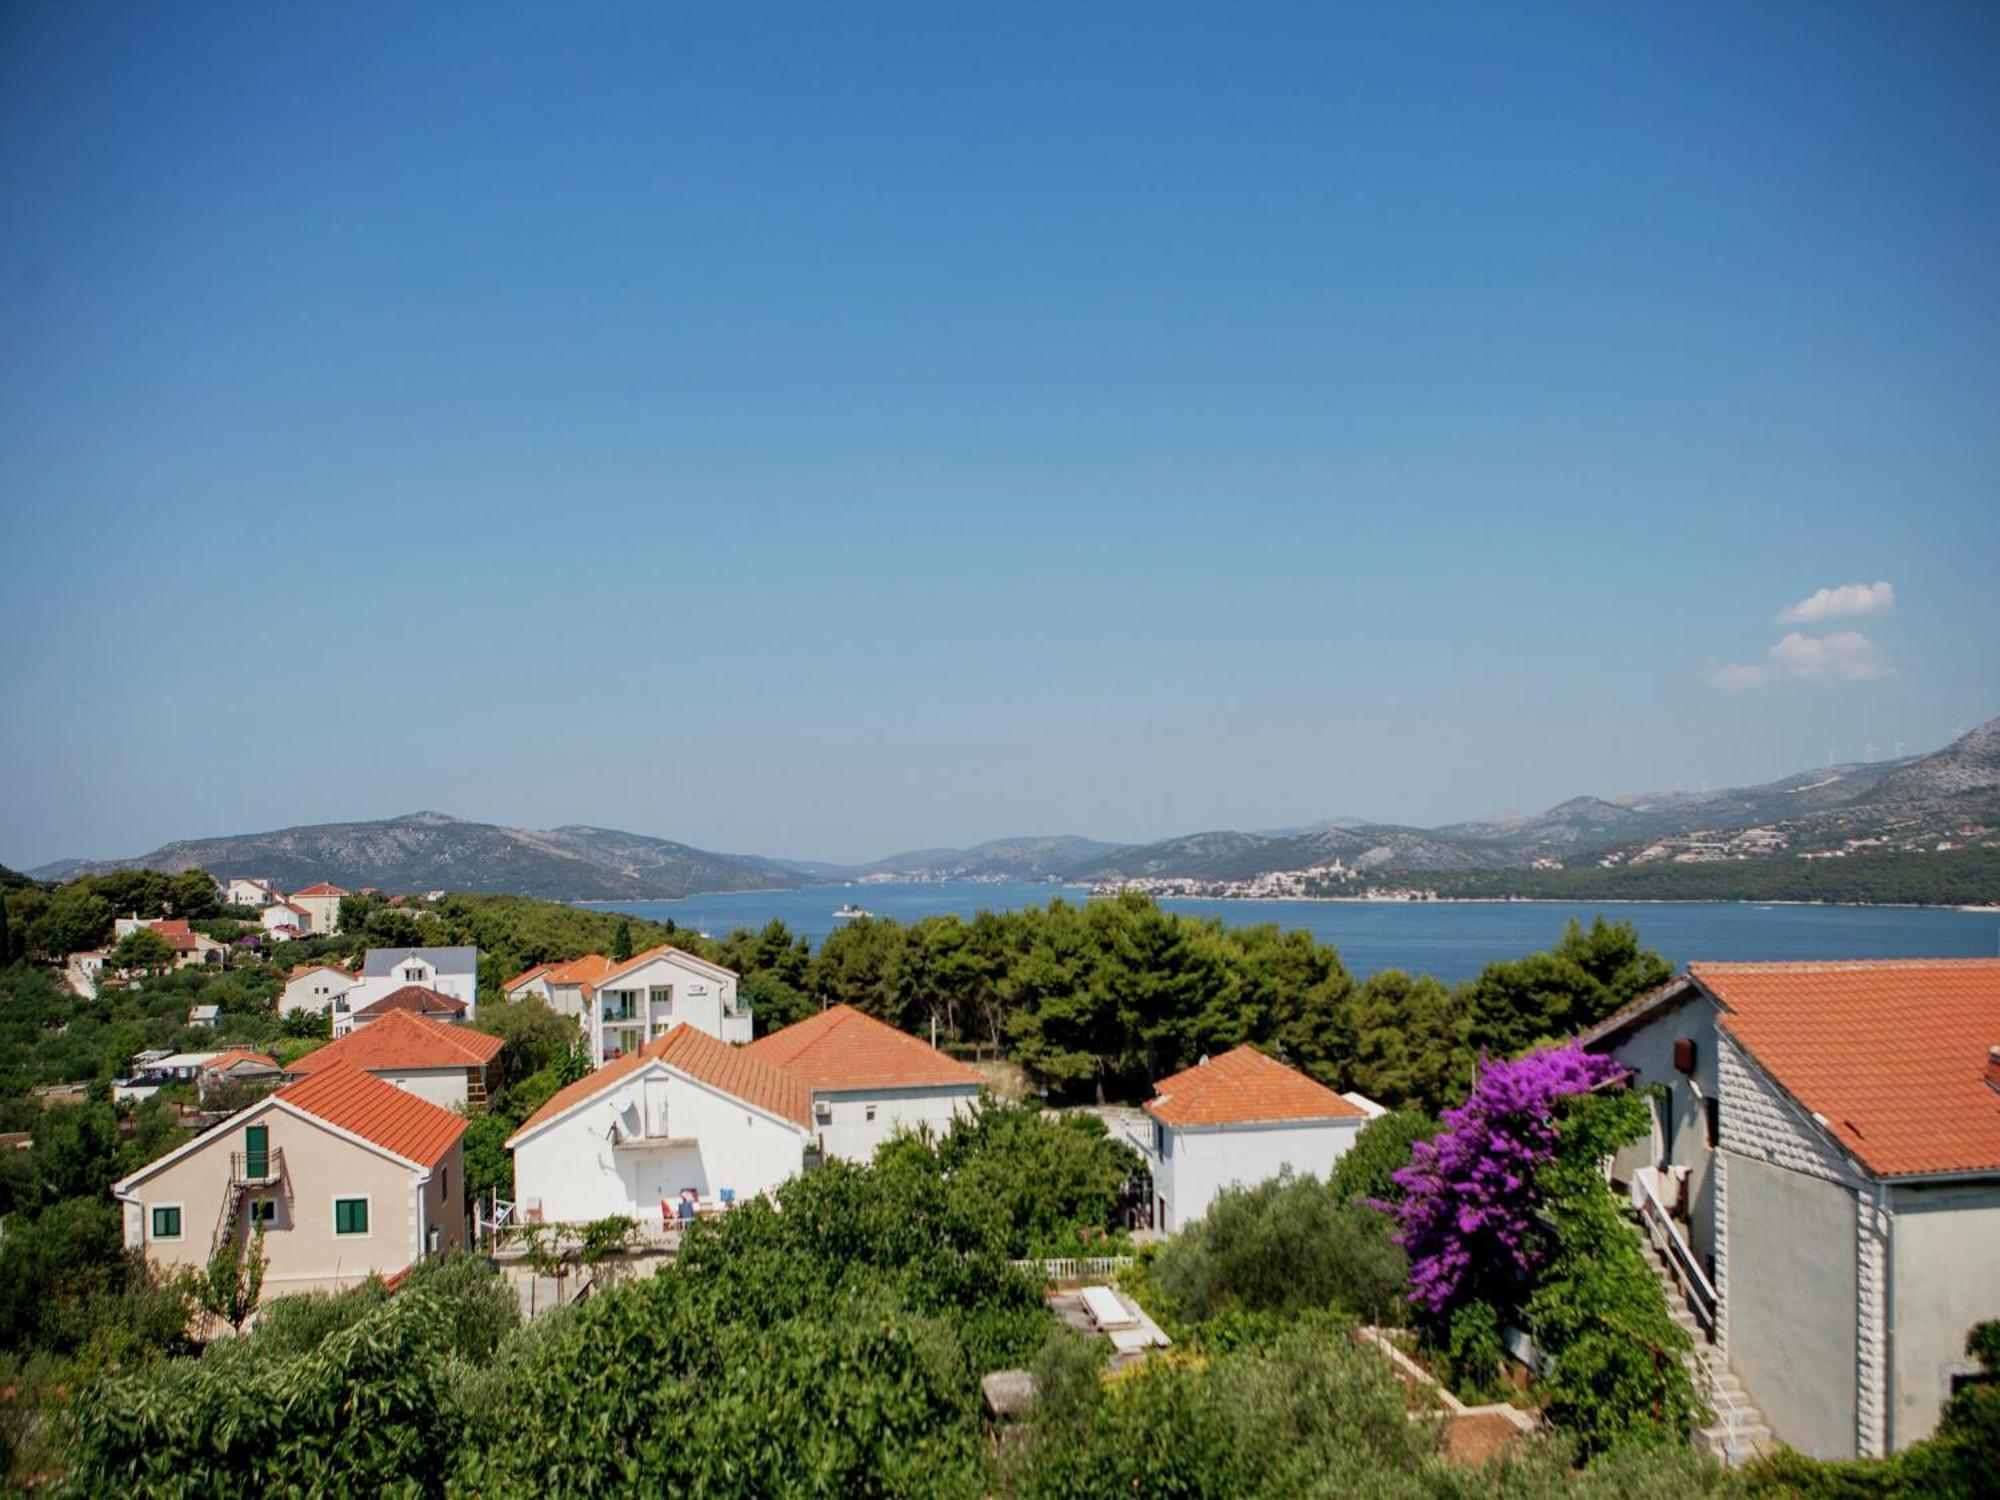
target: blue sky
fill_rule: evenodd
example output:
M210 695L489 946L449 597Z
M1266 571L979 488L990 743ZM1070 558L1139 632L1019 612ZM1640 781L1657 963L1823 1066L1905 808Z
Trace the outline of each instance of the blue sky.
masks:
M1027 831L1137 838L1347 814L1428 823L1575 795L1760 779L1898 740L1925 749L2000 711L2000 15L1985 5L353 7L13 4L0 22L0 861L138 853L166 839L433 808L509 823L600 822L731 850L846 859ZM1817 589L1881 583L1858 607L1778 623Z

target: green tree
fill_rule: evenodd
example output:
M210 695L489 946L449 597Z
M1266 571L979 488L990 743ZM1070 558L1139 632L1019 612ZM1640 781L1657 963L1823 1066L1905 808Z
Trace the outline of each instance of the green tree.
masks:
M172 967L175 960L175 951L167 939L151 928L138 927L119 938L107 955L106 965L114 970L144 972L158 972Z
M268 1259L265 1248L263 1227L259 1224L246 1237L238 1227L232 1227L215 1250L196 1285L197 1302L204 1311L229 1323L238 1333L259 1304Z
M97 948L106 941L112 928L113 908L86 883L78 882L63 887L56 892L29 932L30 947L52 959L59 960L69 953Z
M1341 1008L1338 1029L1344 1043L1346 1085L1393 1109L1413 1108L1433 1112L1463 1095L1471 1079L1472 1050L1464 1044L1465 1017L1457 997L1436 979L1392 969L1376 972L1352 991Z
M634 951L632 927L628 918L621 916L614 927L609 955L612 961L621 963L630 959Z

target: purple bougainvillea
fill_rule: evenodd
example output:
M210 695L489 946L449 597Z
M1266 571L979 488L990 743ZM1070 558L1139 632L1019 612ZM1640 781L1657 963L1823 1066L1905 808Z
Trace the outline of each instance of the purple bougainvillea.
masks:
M1440 1320L1467 1300L1505 1300L1504 1290L1537 1265L1541 1251L1537 1217L1537 1173L1556 1153L1555 1105L1562 1096L1586 1093L1621 1076L1624 1070L1613 1060L1566 1045L1484 1065L1467 1103L1442 1115L1445 1130L1434 1139L1415 1143L1411 1164L1393 1175L1406 1195L1398 1210L1398 1240L1410 1257L1410 1300Z

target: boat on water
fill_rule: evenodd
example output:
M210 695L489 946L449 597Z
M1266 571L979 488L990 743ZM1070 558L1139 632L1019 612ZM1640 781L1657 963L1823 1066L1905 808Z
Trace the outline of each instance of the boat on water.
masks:
M871 918L874 914L849 901L832 913L835 920L852 920L866 918Z

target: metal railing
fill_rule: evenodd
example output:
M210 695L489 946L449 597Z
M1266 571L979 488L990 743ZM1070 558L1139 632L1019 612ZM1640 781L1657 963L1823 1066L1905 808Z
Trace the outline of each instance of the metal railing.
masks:
M244 1185L263 1185L281 1180L284 1175L283 1147L275 1147L260 1153L232 1152L230 1158L231 1182Z
M1700 1263L1674 1223L1654 1184L1653 1173L1642 1170L1633 1174L1633 1198L1642 1223L1683 1291L1690 1311L1706 1337L1713 1342L1715 1333L1718 1297Z

